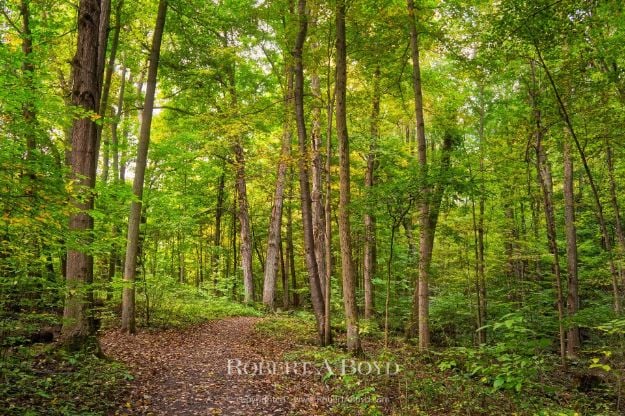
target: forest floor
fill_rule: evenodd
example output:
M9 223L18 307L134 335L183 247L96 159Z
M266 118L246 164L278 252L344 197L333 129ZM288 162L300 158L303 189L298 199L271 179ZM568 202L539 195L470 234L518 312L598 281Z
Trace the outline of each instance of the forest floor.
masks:
M248 367L248 374L238 374L237 369L244 369L235 361L228 361L238 359L242 362L281 361L284 352L293 348L292 343L282 340L269 338L258 332L254 327L262 318L250 317L235 317L213 321L183 329L171 329L155 332L141 331L135 336L125 335L116 330L107 332L101 339L101 346L106 355L127 365L135 378L125 399L117 414L190 415L321 415L327 412L328 404L318 398L329 395L328 388L316 377L279 371L273 374L253 374L254 363Z

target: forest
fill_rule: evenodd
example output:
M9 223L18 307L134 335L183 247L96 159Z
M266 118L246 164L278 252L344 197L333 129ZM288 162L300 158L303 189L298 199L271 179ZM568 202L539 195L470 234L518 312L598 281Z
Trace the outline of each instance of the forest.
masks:
M620 415L625 414L625 102L625 3L613 0L0 0L0 415Z

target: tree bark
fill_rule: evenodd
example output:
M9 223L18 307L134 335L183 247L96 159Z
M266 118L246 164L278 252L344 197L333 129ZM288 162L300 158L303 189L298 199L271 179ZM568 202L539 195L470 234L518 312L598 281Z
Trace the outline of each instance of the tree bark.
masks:
M293 241L293 215L292 211L293 191L293 177L294 175L292 167L289 171L288 203L286 209L287 213L286 236L286 270L291 279L292 304L295 308L299 307L299 299L296 270L295 263L295 255Z
M420 169L420 177L419 226L420 226L418 280L415 290L418 295L419 347L422 351L428 349L430 342L429 319L429 280L432 251L433 233L430 226L429 199L430 190L428 183L427 149L426 145L421 78L420 70L419 43L416 21L414 0L407 0L410 29L410 46L413 65L413 74L412 81L415 100L415 111L418 161Z
M350 219L350 175L349 142L347 126L346 109L347 66L346 57L345 16L345 0L338 0L336 10L336 79L335 83L336 117L336 126L339 149L339 207L338 218L341 260L341 269L343 288L343 297L347 334L347 350L354 354L359 354L361 350L358 326L358 316L355 293L355 280L352 250Z
M238 138L233 148L235 154L236 174L236 184L238 200L238 216L240 227L240 249L244 288L244 302L249 303L254 301L254 285L252 263L252 245L251 228L249 216L245 168L245 160L243 148Z
M372 319L374 312L374 291L372 281L376 272L376 228L375 217L371 212L371 205L370 203L364 216L365 240L363 264L364 298L364 319ZM370 194L375 183L376 155L377 142L379 138L380 88L380 68L378 65L374 72L370 140L369 151L367 155L367 165L365 175L365 187L370 199Z
M293 80L292 69L290 65L286 65L286 86L284 94L285 117L283 130L281 151L274 197L274 202L271 215L268 236L268 243L264 275L263 302L265 306L272 310L274 309L275 292L278 267L278 262L280 258L282 218L283 204L286 177L288 164L291 156L291 124Z
M289 276L288 272L287 263L284 252L284 239L280 238L280 254L279 252L280 259L280 265L281 279L283 294L282 301L282 305L285 310L289 308L290 304L289 287Z
M568 288L567 301L567 314L570 318L575 315L579 309L578 280L578 261L575 212L574 187L573 178L574 172L569 139L565 137L563 146L564 166L564 192L565 214L565 227L566 241ZM567 353L570 358L576 358L580 346L580 339L579 328L575 325L571 325L568 331L567 342Z
M162 38L165 24L168 0L160 0L150 54L145 102L143 107L133 186L134 199L131 204L128 225L126 252L124 270L124 286L122 294L122 331L134 334L136 330L135 313L135 283L141 214L143 191L149 144L155 96L158 68Z
M324 295L325 306L324 327L324 338L326 346L332 344L331 317L331 296L333 263L332 250L332 180L331 170L332 152L333 111L334 107L335 96L332 91L331 84L331 66L329 58L327 68L327 85L326 92L327 96L326 113L327 122L326 129L326 153L325 168L324 223L325 227L324 238L325 278Z
M124 0L119 0L116 7L115 15L116 23L114 29L109 58L104 75L104 83L102 89L102 95L100 107L103 116L106 115L108 105L110 89L115 63L121 28L121 12ZM108 181L109 173L109 164L111 148L113 137L111 137L111 141L105 139L103 159L102 182ZM103 124L98 126L98 143L101 142ZM102 31L108 32L108 21L105 27L101 27L100 35L102 36ZM118 104L118 110L115 117L119 117L120 112ZM116 128L110 133L117 134ZM125 66L122 73L125 77ZM110 0L107 0L109 4L110 11Z
M98 54L98 32L100 17L100 2L96 0L81 0L79 4L77 51L73 61L72 104L89 114L74 120L72 131L71 162L71 177L78 186L78 191L84 198L73 196L71 202L78 212L71 214L69 220L69 230L77 236L79 245L69 249L67 255L66 278L67 283L63 325L61 333L61 341L71 350L82 349L94 338L95 328L91 314L91 303L89 286L93 280L93 258L86 249L92 244L93 219L87 212L93 208L93 190L95 183L97 160L96 148L97 128L92 116L98 112L100 90L97 70Z
M99 97L100 101L98 105L100 116L106 113L106 103L102 107L102 102L105 97L108 102L108 91L104 91L104 77L106 56L108 45L108 40L111 5L111 0L100 0L100 14L98 38L97 74L98 78L98 84L101 89ZM102 123L96 126L97 131L96 144L96 159L99 160L100 141L102 130ZM110 88L110 84L106 88Z
M249 205L248 201L245 164L245 157L243 145L243 135L239 132L234 133L232 148L235 158L234 162L235 168L235 184L237 196L238 208L237 214L240 226L240 244L241 266L243 274L244 298L244 303L250 303L254 301L253 251L253 239L249 213ZM230 63L227 68L227 86L230 97L232 107L238 115L238 97L236 79L236 71L234 63ZM229 47L229 33L225 32L223 36L223 43L225 48Z
M476 229L476 288L478 300L477 304L478 320L478 344L485 344L487 340L486 326L487 310L486 287L485 272L484 245L484 227L485 205L486 192L485 188L484 145L484 107L482 104L479 109L479 150L480 154L479 165L480 172L479 199L479 208L477 222L475 220L475 208L473 205L473 212L474 222ZM480 95L483 96L483 88L480 91ZM483 101L483 97L479 98Z
M543 140L544 130L541 119L541 112L538 101L538 91L535 90L536 86L535 67L532 62L532 87L530 90L530 97L533 114L534 130L533 134L535 139L536 163L537 172L543 195L543 205L545 214L546 228L550 252L552 256L552 268L555 279L556 299L559 329L560 352L562 365L566 367L566 353L564 323L564 316L563 297L561 279L561 270L559 260L554 207L553 200L553 187L551 171L546 152L542 144Z
M411 314L409 322L406 329L406 336L409 338L415 338L418 334L419 311L418 304L419 297L418 296L418 273L416 273L418 265L418 261L417 246L414 238L413 227L413 221L410 215L406 215L402 224L404 229L408 247L408 254L409 266L411 269L409 272L410 281L414 286L414 290L412 294Z
M480 193L479 206L479 214L476 215L475 203L472 199L472 214L475 251L475 285L477 301L476 303L477 309L477 344L486 344L486 331L484 327L486 322L486 306L484 278L484 229L483 225L484 211L484 200L483 193Z
M299 28L293 52L295 67L295 85L294 90L295 100L294 104L298 138L299 156L299 175L301 206L304 240L304 244L312 304L317 323L317 327L320 343L324 345L324 320L325 304L322 291L315 251L313 228L312 207L309 179L308 148L303 97L304 97L303 48L307 33L307 27L306 0L298 0L298 12Z
M124 100L126 81L126 74L127 70L125 66L123 66L121 75L119 92L115 116L111 125L111 139L112 161L113 173L115 182L121 182L120 177L120 158L119 149L120 147L118 130L123 114Z
M323 190L322 186L323 172L322 154L321 153L322 144L321 125L321 106L322 108L321 96L320 77L317 69L317 65L313 65L311 80L311 89L314 100L311 115L312 120L311 133L312 157L312 189L311 194L315 256L317 263L320 282L324 295L325 301L326 273L325 246L325 222L324 205L322 200ZM318 43L312 45L313 52L319 49ZM316 21L313 17L311 25L316 26Z
M213 243L211 259L211 268L213 287L213 293L217 295L217 287L221 258L221 238L222 218L224 210L225 178L225 172L222 171L219 180L217 194L217 202L215 210L215 228L213 238Z

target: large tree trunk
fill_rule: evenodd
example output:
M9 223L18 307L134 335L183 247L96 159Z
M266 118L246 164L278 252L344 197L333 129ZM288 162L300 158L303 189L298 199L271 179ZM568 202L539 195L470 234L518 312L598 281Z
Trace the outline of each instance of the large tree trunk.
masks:
M573 163L572 159L569 139L565 137L563 146L564 164L564 187L565 221L566 247L567 259L568 292L567 297L567 313L569 317L575 316L579 308L578 281L578 260L575 215L575 208L573 174ZM576 358L580 345L580 339L579 328L573 324L568 330L567 353L570 358Z
M336 115L336 125L339 150L339 207L338 218L341 260L341 269L343 288L343 297L347 334L347 347L349 352L356 354L360 353L361 349L358 328L358 316L355 293L355 279L352 249L350 219L350 170L349 147L346 112L346 88L347 74L345 24L345 0L338 0L336 10L336 79L335 83Z
M136 333L135 312L135 283L141 214L144 180L146 168L154 104L158 68L162 38L165 24L168 0L160 0L158 10L150 55L150 61L148 70L147 85L140 130L133 184L133 192L135 199L131 204L128 223L127 242L124 271L124 285L122 299L122 331Z
M71 163L71 177L79 187L78 190L82 197L73 197L71 202L78 211L70 215L69 230L77 236L77 244L68 251L67 256L66 277L67 283L63 325L61 335L62 342L70 349L81 349L94 337L95 329L90 309L91 303L89 286L93 280L93 258L86 249L92 242L93 219L87 212L93 208L93 193L97 163L96 145L97 127L91 115L97 114L98 110L100 92L97 69L98 55L98 33L100 17L100 2L96 0L81 0L79 5L77 51L73 61L72 104L89 114L74 121L72 130Z
M295 67L295 85L294 89L295 101L295 112L298 138L299 156L299 179L302 217L305 255L308 273L312 305L316 319L319 339L321 344L324 344L324 318L325 304L322 291L315 251L312 214L312 206L309 179L308 149L303 97L304 97L303 48L307 33L307 27L306 0L298 0L298 10L299 28L293 52Z
M281 153L280 157L274 199L269 228L267 254L264 275L263 302L270 310L274 309L276 281L278 266L278 262L280 258L281 236L283 203L287 169L291 153L291 128L292 100L293 82L292 69L290 65L286 65L286 87L284 91L285 119L283 129Z
M430 343L429 318L429 284L430 266L432 253L433 233L430 226L429 199L430 190L428 183L427 149L426 144L420 67L419 44L416 22L414 0L407 0L410 23L410 46L413 65L413 77L412 81L415 100L415 113L417 137L417 148L420 176L419 227L420 225L418 280L415 290L418 294L419 350L426 350Z
M371 211L372 209L370 205L364 215L365 239L363 266L364 294L364 319L372 319L374 312L374 292L372 281L375 275L376 269L376 227L375 218ZM380 69L378 65L374 71L372 104L371 123L371 133L369 149L367 156L367 165L365 175L365 189L370 193L375 183L376 155L377 142L379 137L380 88Z

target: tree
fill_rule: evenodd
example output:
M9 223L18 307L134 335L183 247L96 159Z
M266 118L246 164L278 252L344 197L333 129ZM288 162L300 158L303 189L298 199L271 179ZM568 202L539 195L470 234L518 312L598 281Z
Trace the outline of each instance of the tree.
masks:
M578 276L578 267L577 234L575 220L574 173L570 142L568 138L565 137L563 147L564 171L564 185L565 225L566 245L568 288L567 301L567 316L573 316L579 311ZM576 325L571 325L567 334L567 354L569 358L576 358L580 346L580 336L579 329Z
M374 294L372 281L375 275L376 269L376 233L375 216L368 212L364 215L365 237L365 242L363 261L364 299L364 315L365 319L372 319L374 312ZM371 141L369 151L367 155L367 165L365 177L365 187L371 192L375 182L376 156L376 148L379 137L380 90L380 69L378 65L374 72L372 105L371 116Z
M293 72L291 65L287 63L285 66L286 79L284 91L284 101L285 115L278 172L269 229L267 252L264 277L263 303L273 311L274 305L276 278L278 267L278 261L281 257L281 231L284 193L287 175L287 169L290 161L292 133L291 129L292 119Z
M69 349L79 349L84 347L94 339L95 327L90 308L91 303L89 286L93 281L93 255L87 250L92 241L93 220L88 211L93 208L93 189L95 185L97 162L97 153L96 149L97 131L96 119L99 108L100 88L97 67L99 47L98 42L100 15L100 2L96 0L82 0L79 4L77 50L73 63L72 104L81 112L74 121L72 129L71 166L71 176L78 189L78 194L72 197L71 202L75 209L69 220L69 229L76 236L77 244L68 250L66 272L67 285L64 312L64 323L61 336L63 341Z
M355 293L355 277L352 250L350 219L350 166L349 141L347 127L346 104L347 72L345 28L345 0L338 0L336 8L336 85L335 89L336 103L336 126L339 151L339 207L338 218L341 256L341 269L343 288L343 301L344 305L347 331L347 349L354 354L359 354L361 350L358 326L358 317Z
M150 54L145 101L142 113L141 125L133 185L133 192L135 199L131 203L128 224L126 255L124 271L124 278L125 286L123 290L122 305L122 330L134 334L136 330L135 311L135 289L134 284L136 275L139 240L139 230L141 218L143 191L153 113L161 45L165 24L168 0L160 0L158 10Z
M425 131L425 123L423 113L423 104L419 50L419 39L416 24L415 7L414 0L407 0L410 29L410 46L413 70L412 85L414 94L418 160L420 169L419 174L420 185L419 216L419 266L418 282L415 288L415 298L418 299L419 345L420 350L426 350L430 345L429 318L429 283L430 267L434 238L434 231L431 226L430 219L430 189L428 183L427 149Z
M310 180L308 160L308 142L304 109L303 47L306 39L308 26L308 19L305 0L298 0L297 11L299 26L293 51L294 67L294 95L295 119L297 128L299 156L299 177L301 208L304 239L304 245L312 304L317 323L318 334L321 344L325 343L324 332L324 323L325 305L317 261L315 255L311 196L310 189Z
M566 341L564 327L564 309L561 276L561 268L559 260L559 255L556 231L553 194L553 183L551 169L543 144L544 128L542 124L542 115L539 100L539 91L537 86L535 70L535 64L532 62L532 86L530 93L534 126L533 134L535 139L536 165L537 172L540 185L543 195L543 202L548 240L550 252L553 257L552 264L552 269L554 277L554 283L556 291L556 302L558 315L560 350L561 359L564 366L566 364Z

